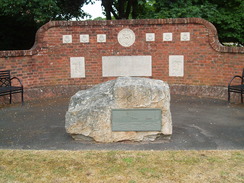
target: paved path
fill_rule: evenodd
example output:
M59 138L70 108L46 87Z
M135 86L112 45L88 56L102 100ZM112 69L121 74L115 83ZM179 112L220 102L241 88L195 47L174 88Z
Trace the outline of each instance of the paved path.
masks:
M160 140L149 143L127 142L103 144L99 143L78 142L73 140L65 131L64 127L65 115L68 107L69 99L63 98L27 103L23 107L19 104L9 105L0 108L0 149L47 149L54 150L58 149L73 150L184 150L193 149L197 150L202 149L244 149L244 104L229 104L225 101L202 98L172 95L171 108L173 123L173 134L171 140L166 141Z

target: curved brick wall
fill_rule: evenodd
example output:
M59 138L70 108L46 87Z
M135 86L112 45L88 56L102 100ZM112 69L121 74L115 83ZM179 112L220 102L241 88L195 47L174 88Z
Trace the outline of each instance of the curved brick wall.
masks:
M167 81L171 86L171 92L181 94L189 94L201 96L208 96L226 99L226 86L233 75L241 74L244 63L244 48L238 47L225 47L219 43L217 32L214 26L209 22L203 19L197 18L182 18L180 19L134 20L94 21L55 21L47 23L39 29L36 35L36 42L32 49L28 50L6 51L0 51L0 70L9 69L12 71L12 75L19 77L23 82L26 91L25 96L26 100L38 97L47 97L67 95L71 95L79 89L83 89L91 86L115 78L104 76L102 68L103 61L103 57L136 56L151 56L151 75L146 77ZM135 41L131 46L127 47L122 46L118 41L117 37L119 32L126 27L135 33ZM82 65L84 72L80 78L70 77L72 76L70 63L73 58L82 58ZM80 35L89 36L88 42L84 42L80 39ZM99 40L98 35L106 36L105 40ZM149 33L155 37L153 39L145 37ZM176 58L176 62L170 59L172 56ZM171 61L174 66L169 66ZM72 36L72 41L68 39ZM185 39L182 35L186 35ZM177 63L182 65L177 66Z

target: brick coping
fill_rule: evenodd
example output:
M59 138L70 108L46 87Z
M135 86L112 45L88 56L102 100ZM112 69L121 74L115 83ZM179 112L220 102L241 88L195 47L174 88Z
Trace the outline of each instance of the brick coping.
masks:
M105 26L128 25L153 25L176 24L200 24L204 26L208 29L209 33L208 38L209 36L209 43L214 50L219 52L228 53L244 53L244 47L231 47L223 46L219 41L217 31L214 25L208 21L204 19L200 18L172 18L168 19L143 19L121 20L111 20L89 21L51 21L40 27L36 34L34 46L29 50L16 50L4 51L0 51L0 57L8 57L29 56L36 55L42 48L42 42L44 35L45 31L46 31L51 28L56 27L62 27L81 26L79 27L86 26Z

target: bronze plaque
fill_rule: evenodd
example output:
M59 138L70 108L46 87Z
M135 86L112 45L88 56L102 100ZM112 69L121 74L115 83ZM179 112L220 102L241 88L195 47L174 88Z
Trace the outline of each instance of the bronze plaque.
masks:
M112 131L161 131L162 125L162 114L161 109L154 109L151 108L147 109L112 109Z

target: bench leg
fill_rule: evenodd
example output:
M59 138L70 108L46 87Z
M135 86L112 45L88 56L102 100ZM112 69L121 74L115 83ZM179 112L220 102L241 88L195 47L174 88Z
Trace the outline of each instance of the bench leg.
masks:
M23 89L21 95L22 103L22 107L24 104L24 94Z
M243 103L243 92L241 92L241 103Z
M11 105L12 102L12 93L10 91L10 96L9 101Z
M230 103L230 91L228 89L228 103Z

